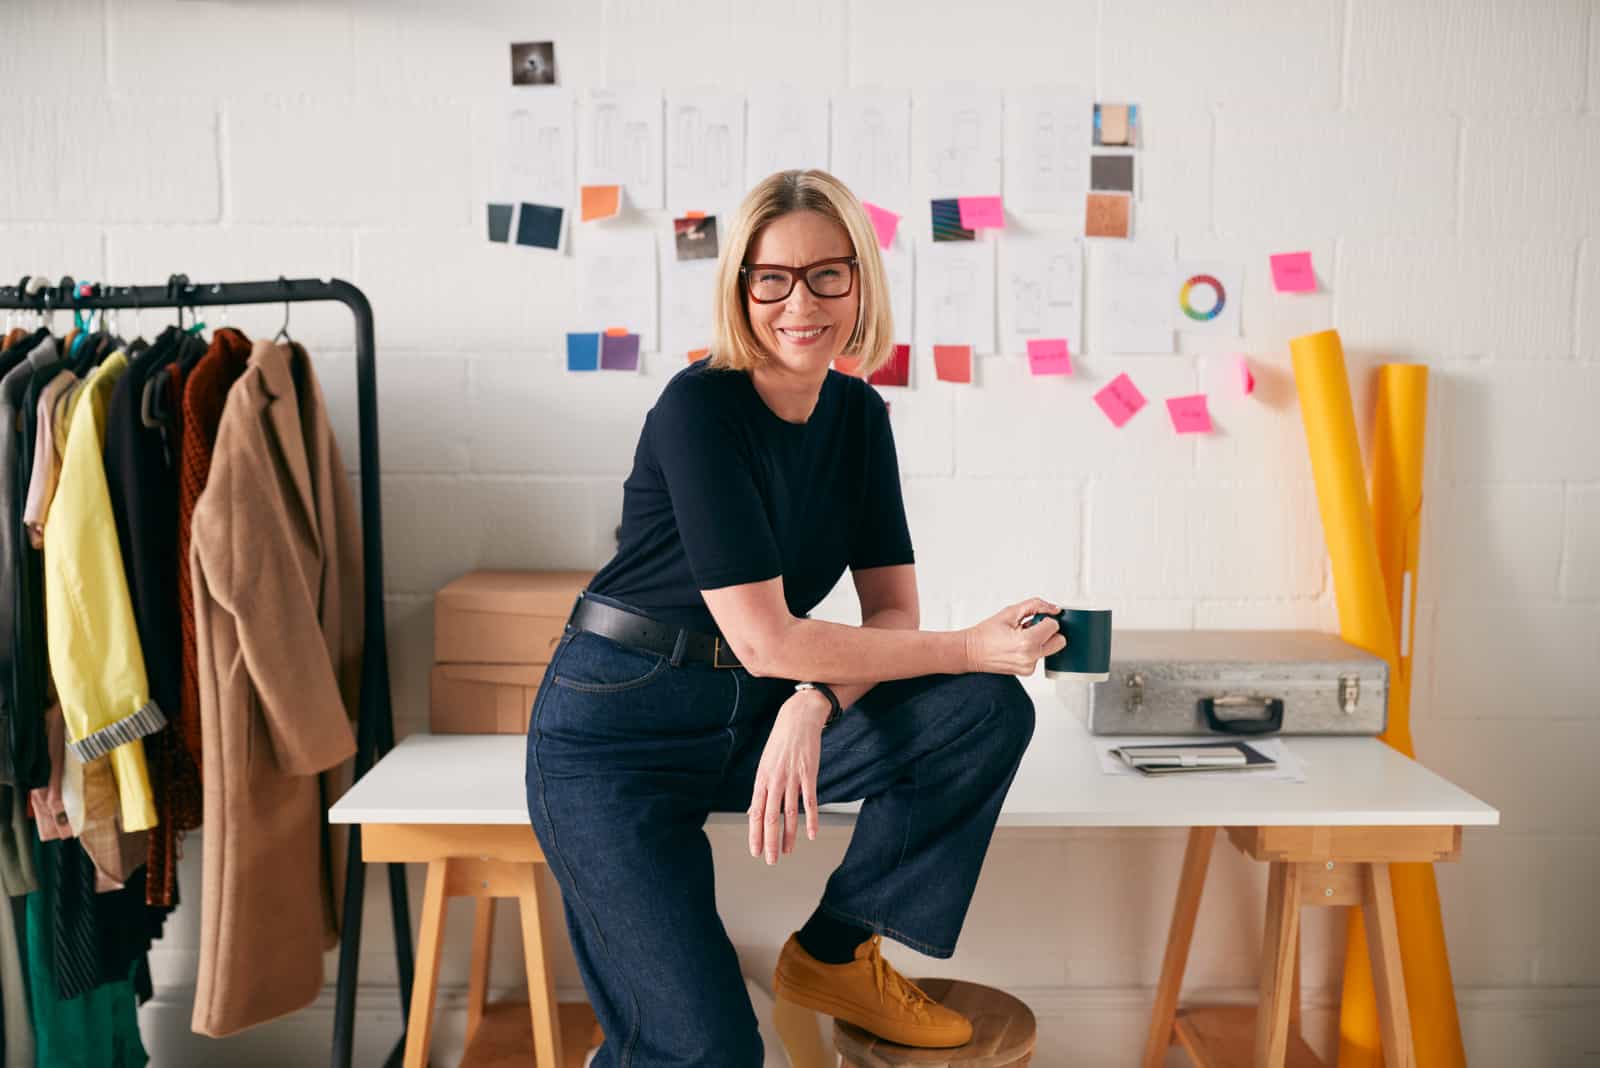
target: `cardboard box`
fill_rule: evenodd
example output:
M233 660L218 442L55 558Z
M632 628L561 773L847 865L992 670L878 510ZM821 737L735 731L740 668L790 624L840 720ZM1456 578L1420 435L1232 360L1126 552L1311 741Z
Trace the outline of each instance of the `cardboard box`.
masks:
M440 589L435 598L435 661L430 678L430 728L437 733L523 733L527 729L532 703L575 601L594 574L587 571L478 571L462 576Z
M532 706L545 669L544 665L436 664L432 669L430 683L430 729L436 733L526 733Z
M436 663L517 664L548 664L576 599L593 576L593 571L476 571L460 577L439 590L435 599L435 658Z

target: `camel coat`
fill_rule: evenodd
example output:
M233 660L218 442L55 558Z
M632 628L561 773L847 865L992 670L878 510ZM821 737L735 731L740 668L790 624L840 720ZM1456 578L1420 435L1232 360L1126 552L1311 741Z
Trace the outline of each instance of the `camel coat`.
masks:
M247 369L228 393L207 485L194 510L190 551L195 607L203 749L204 832L201 937L193 1030L213 1036L226 1035L302 1008L314 1000L324 984L323 952L335 944L342 858L336 840L326 836L326 809L342 791L356 745L350 721L357 711L362 640L362 571L360 519L309 359L301 347L256 340Z

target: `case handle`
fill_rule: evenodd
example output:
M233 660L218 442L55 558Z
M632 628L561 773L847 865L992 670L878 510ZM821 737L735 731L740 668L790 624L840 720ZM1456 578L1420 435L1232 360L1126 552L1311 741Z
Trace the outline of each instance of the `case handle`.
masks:
M1284 713L1284 702L1282 698L1251 696L1226 695L1218 698L1202 698L1196 703L1209 729L1215 732L1233 734L1266 734L1281 730ZM1261 712L1256 716L1226 716L1219 714L1219 710L1239 709L1254 708Z

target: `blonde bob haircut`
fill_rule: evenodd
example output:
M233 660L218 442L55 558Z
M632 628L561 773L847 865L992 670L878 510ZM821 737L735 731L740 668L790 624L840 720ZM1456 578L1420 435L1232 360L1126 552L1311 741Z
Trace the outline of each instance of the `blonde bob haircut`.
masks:
M715 343L707 365L717 368L748 371L771 358L756 338L750 324L741 274L749 249L764 227L779 217L798 211L813 211L838 223L848 234L857 263L858 311L855 327L841 354L859 358L858 373L865 378L890 358L894 344L887 280L874 231L858 199L836 178L820 169L780 171L763 180L746 195L736 216L719 261L713 309Z

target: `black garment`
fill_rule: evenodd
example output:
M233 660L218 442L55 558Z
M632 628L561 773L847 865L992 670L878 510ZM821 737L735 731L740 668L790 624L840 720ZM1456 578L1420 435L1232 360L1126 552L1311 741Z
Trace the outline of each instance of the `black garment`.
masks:
M47 338L31 349L27 357L0 380L0 494L0 618L0 716L7 734L8 777L19 787L38 787L48 780L48 754L44 742L42 710L28 684L34 676L28 669L27 650L42 639L42 628L36 632L31 628L30 581L33 554L22 524L27 485L32 465L25 474L19 463L24 450L31 456L33 440L22 441L28 420L21 406L32 380L61 365L55 341Z
M133 361L117 383L108 404L103 458L110 502L152 700L168 716L178 707L181 693L181 669L178 594L177 501L177 440L166 425L147 426L143 419L145 386L154 371L192 345L204 348L204 342L169 327L146 352Z
M58 997L67 1001L105 984L132 980L137 1001L142 1005L153 993L146 952L161 933L169 909L145 906L145 867L136 868L122 888L97 894L95 866L76 838L57 843L46 843L46 862L55 865L53 881L56 891L52 946Z
M874 389L860 379L829 370L812 415L803 425L786 422L769 409L746 372L710 369L704 359L676 374L646 417L625 489L619 552L591 581L589 588L657 618L712 633L717 629L699 591L781 577L789 611L803 617L830 592L847 566L855 570L914 562L887 408Z

